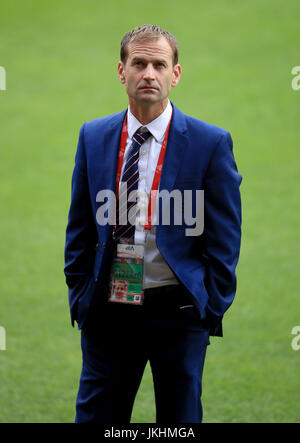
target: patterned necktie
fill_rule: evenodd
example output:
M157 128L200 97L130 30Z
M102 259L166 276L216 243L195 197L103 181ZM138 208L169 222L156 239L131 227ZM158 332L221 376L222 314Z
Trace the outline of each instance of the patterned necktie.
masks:
M146 128L140 127L133 136L132 140L132 144L129 150L120 185L117 212L117 224L115 232L115 240L125 243L133 243L134 241L135 224L136 214L136 199L138 187L139 175L138 165L140 146L152 135ZM128 202L128 197L131 193L132 198Z

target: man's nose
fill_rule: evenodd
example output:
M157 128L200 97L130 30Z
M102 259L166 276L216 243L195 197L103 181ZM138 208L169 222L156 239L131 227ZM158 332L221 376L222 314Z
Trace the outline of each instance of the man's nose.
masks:
M155 79L154 70L154 66L153 68L152 64L148 64L146 67L145 71L144 72L144 79L149 80L153 80Z

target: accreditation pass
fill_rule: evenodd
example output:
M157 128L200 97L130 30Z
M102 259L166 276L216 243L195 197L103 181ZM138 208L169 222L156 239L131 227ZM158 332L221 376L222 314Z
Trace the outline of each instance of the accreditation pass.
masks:
M144 254L144 246L142 245L128 244L118 243L117 246L113 261L110 284L110 293L108 301L113 302L140 305L143 303L143 276Z

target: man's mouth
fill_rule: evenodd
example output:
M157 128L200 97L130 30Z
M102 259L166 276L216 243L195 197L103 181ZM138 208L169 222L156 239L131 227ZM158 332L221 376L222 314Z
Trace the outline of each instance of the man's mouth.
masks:
M146 86L138 88L141 90L154 90L152 91L157 90L157 88L148 86Z

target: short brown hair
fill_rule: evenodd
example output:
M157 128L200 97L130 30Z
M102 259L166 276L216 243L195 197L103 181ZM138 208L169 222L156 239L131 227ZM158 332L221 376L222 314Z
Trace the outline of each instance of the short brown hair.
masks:
M178 62L178 55L179 53L178 48L178 44L176 38L172 34L156 25L146 24L141 26L137 27L125 34L121 42L121 46L120 55L121 61L125 64L128 56L127 51L127 46L130 42L135 41L153 40L158 39L161 37L165 37L169 43L173 51L173 65L176 65Z

